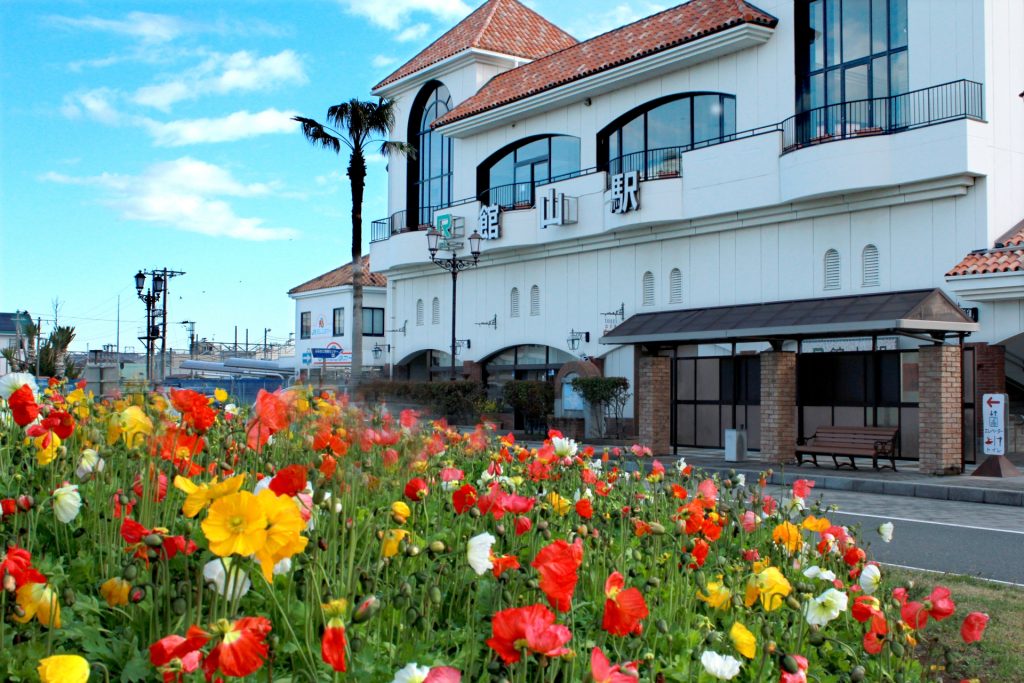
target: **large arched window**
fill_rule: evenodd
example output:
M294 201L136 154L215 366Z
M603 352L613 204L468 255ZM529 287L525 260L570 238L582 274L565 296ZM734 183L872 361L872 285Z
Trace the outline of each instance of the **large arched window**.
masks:
M638 170L644 178L670 177L681 174L681 153L732 135L736 132L735 96L716 93L686 93L659 98L634 109L616 119L598 134L598 162L613 174Z
M407 162L407 214L409 227L416 227L430 224L432 219L431 210L449 205L451 201L452 175L452 141L441 134L432 130L431 123L452 109L452 100L447 87L435 80L424 86L414 101L409 120L408 141L416 147L416 156L409 155Z
M539 185L578 174L580 167L580 139L566 135L546 135L525 138L498 150L478 166L477 175L478 194L481 201L490 205L498 204L504 209L527 208L533 206L535 188Z

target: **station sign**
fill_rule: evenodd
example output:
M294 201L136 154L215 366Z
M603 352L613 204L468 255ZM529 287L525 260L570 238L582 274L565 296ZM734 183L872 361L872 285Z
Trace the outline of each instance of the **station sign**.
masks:
M311 350L313 358L320 359L333 359L338 357L342 353L342 349L339 347L325 347L321 348L312 348Z
M634 170L628 172L611 175L611 213L623 214L632 211L639 210L640 179L639 172Z
M1002 456L1006 454L1006 423L1008 398L1007 394L984 394L982 398L983 432L983 453L987 455Z

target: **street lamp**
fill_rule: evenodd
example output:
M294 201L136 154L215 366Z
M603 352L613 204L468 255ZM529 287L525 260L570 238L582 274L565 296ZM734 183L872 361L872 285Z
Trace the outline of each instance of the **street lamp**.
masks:
M147 382L152 381L153 363L153 342L160 337L158 329L154 322L156 305L159 301L164 289L164 279L158 275L154 275L152 285L149 290L144 292L146 285L147 273L141 270L133 277L138 297L146 305L146 322L145 335L138 339L144 343L146 350L146 376Z
M386 343L383 348L379 343L375 343L375 344L371 351L374 359L379 360L382 356L385 351L389 353L391 349L391 345Z
M451 362L450 372L452 381L456 380L456 358L458 350L458 342L456 335L457 275L460 271L477 266L480 254L480 249L482 238L478 232L474 231L468 238L471 258L461 258L456 255L456 251L460 245L449 242L441 243L442 233L435 229L427 231L427 245L431 261L438 266L451 273L452 277L452 306L450 358ZM447 258L437 258L438 250L451 252L451 256Z
M572 329L566 341L568 346L571 351L575 351L579 348L581 339L587 343L590 342L590 331L578 331Z

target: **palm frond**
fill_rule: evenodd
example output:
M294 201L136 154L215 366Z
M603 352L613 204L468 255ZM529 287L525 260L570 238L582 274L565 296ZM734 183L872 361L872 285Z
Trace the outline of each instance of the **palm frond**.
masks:
M340 153L341 143L339 138L327 132L323 125L312 119L296 116L292 118L301 124L304 137L315 146L321 147L332 150L336 153Z
M406 142L385 140L381 143L380 154L387 158L394 156L405 157L415 160L417 155L417 150L415 146Z

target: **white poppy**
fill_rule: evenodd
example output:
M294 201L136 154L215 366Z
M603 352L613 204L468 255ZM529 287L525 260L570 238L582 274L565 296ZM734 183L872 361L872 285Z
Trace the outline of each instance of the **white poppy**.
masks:
M61 522L66 524L72 521L78 516L82 502L81 496L76 485L68 485L56 489L53 494L53 504L56 517Z
M847 609L848 597L846 593L832 588L806 603L804 607L804 614L809 625L816 626L824 626L838 616Z
M830 570L823 569L816 565L808 568L803 572L804 576L810 578L816 578L831 582L836 579L835 573Z
M563 458L570 458L576 455L578 448L577 444L573 439L567 438L555 437L551 440L556 455Z
M239 599L248 593L251 587L251 582L245 572L239 568L234 571L229 586L228 577L232 562L231 558L214 559L203 566L203 575L207 584L212 584L214 592L223 597L234 600Z
M878 532L884 543L890 543L893 537L894 525L892 522L886 522L878 527Z
M744 473L738 473L734 479L735 485L738 487L744 487L746 483L746 478Z
M493 567L493 563L490 557L491 553L491 548L496 540L494 536L486 532L484 532L470 539L468 543L468 549L467 553L468 561L471 566L478 575L482 575Z
M102 472L105 465L104 459L100 458L96 450L87 448L82 450L79 464L76 470L76 476L80 479L84 479L89 476L94 472Z
M430 673L430 668L413 663L409 663L396 673L392 683L423 683Z
M681 457L676 461L675 466L676 469L679 474L683 473L687 466L685 459Z
M735 658L728 655L723 655L709 650L702 653L701 658L701 662L706 672L711 676L720 680L730 680L739 674L741 662Z
M859 578L859 582L865 594L872 595L876 592L880 585L881 581L881 573L877 565L869 564L862 571Z
M4 400L9 399L12 394L24 385L29 386L34 396L38 398L38 386L35 377L29 373L10 373L0 377L0 395Z

